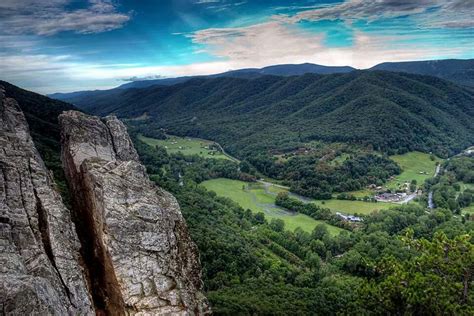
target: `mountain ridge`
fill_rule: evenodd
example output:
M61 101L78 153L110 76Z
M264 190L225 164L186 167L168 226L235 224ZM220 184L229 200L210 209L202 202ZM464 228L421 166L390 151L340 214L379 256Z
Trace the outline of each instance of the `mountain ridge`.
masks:
M248 68L233 70L212 75L183 76L183 77L140 80L132 81L111 89L105 90L88 90L65 93L55 93L47 95L52 98L66 101L84 94L93 95L99 91L108 91L116 89L143 88L155 85L163 85L167 86L182 83L195 78L215 78L222 77L245 78L250 79L265 75L274 75L283 76L302 75L306 73L322 74L343 73L359 70L350 66L327 66L309 63L301 64L289 64L273 65L261 68ZM474 87L474 59L447 59L445 60L409 61L403 62L386 62L378 64L364 70L382 70L398 72L404 72L416 74L430 75L449 80L459 84ZM437 72L429 71L435 65L442 65L441 69ZM455 69L449 71L448 66Z
M353 142L366 145L370 144L383 151L402 152L409 150L435 151L441 153L442 149L457 150L472 144L474 133L469 120L474 119L474 93L450 82L435 77L382 71L354 71L349 73L325 75L308 74L288 77L266 76L252 79L232 78L197 78L172 86L154 86L142 89L115 90L97 94L94 98L78 98L72 101L84 110L103 115L114 113L125 118L136 118L146 114L149 118L146 123L157 128L166 128L177 134L207 138L218 141L232 152L249 152L256 146L261 150L275 150L280 151L295 148L310 140ZM261 141L258 137L273 141Z

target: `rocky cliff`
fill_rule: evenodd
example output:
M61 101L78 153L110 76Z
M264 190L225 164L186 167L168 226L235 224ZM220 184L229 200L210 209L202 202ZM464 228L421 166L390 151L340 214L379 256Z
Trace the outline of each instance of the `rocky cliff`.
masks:
M31 93L25 99L19 88L0 82L0 315L201 315L210 313L207 302L201 291L202 284L197 249L191 239L175 198L149 181L145 169L141 164L124 125L112 116L103 120L72 111L61 115L62 156L73 199L72 211L65 206L54 182L31 138L31 133L21 107L27 107L29 117L34 117L32 127L38 147L44 146L43 132L52 134L56 145L59 139L59 128L56 114L36 120L36 114L51 106ZM37 120L44 120L55 129L44 132ZM59 155L59 146L50 146L46 153ZM13 99L12 94L19 97L19 104Z
M64 206L60 197L53 187L53 182L40 157L31 138L25 118L16 101L5 97L4 87L0 85L0 309L0 313L8 315L81 315L93 314L93 307L83 270L79 250L80 245L69 210Z
M200 266L196 246L191 240L177 202L173 196L156 186L149 180L144 167L139 161L124 125L114 117L108 117L103 120L74 111L68 111L60 116L62 143L62 160L73 198L73 206L82 247L82 252L97 311L115 315L128 314L150 315L155 314L204 314L208 312L207 302L201 292Z

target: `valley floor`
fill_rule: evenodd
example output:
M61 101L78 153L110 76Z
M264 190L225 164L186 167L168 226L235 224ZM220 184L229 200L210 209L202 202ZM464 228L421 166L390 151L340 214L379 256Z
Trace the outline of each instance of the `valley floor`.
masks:
M276 194L272 194L270 191L266 191L265 186L261 183L248 183L243 181L222 178L205 181L201 184L209 190L214 191L219 196L225 197L229 198L240 205L243 209L250 209L253 213L263 212L268 220L274 219L282 219L285 223L285 227L292 231L299 227L305 231L310 232L319 224L325 224L331 234L336 235L343 229L328 224L323 221L315 220L307 215L290 212L280 207L275 205L275 200Z

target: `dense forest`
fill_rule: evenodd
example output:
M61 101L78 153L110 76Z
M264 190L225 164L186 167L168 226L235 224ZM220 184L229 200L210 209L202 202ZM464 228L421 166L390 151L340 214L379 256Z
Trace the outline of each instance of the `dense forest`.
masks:
M123 118L134 118L136 124L143 124L143 132L164 128L172 134L200 137L217 141L232 154L241 159L259 154L274 154L294 151L313 140L328 142L349 142L390 154L418 150L426 152L431 151L444 157L470 146L474 139L474 128L472 124L474 117L474 92L434 77L378 71L354 71L346 74L314 75L310 74L289 77L267 76L254 79L229 78L195 79L168 87L156 86L140 89L97 91L90 95L81 95L70 100L77 106L98 115L114 113Z
M472 236L474 221L459 221L450 210L440 208L428 213L420 206L402 206L368 215L358 227L347 226L326 209L311 204L305 204L282 194L277 199L278 204L291 209L345 228L347 229L337 236L331 236L324 225L318 225L311 234L298 229L293 232L286 230L282 220L267 221L263 213L253 214L228 199L218 197L197 184L202 180L227 174L233 178L240 178L236 162L185 156L178 154L168 155L163 148L146 145L135 138L136 146L154 181L173 193L178 198L194 239L198 245L204 270L205 287L216 315L283 315L289 312L302 315L329 315L353 313L360 314L453 314L466 315L473 313L474 295L469 289L473 281L474 250Z
M432 60L422 61L400 62L388 62L379 64L371 68L374 70L382 70L402 72L412 73L435 76L458 83L458 84L467 86L474 87L474 59L447 59L445 60Z
M333 155L329 161L329 155L321 155L321 151L313 150L305 155L297 155L284 161L277 160L260 156L247 158L250 163L266 175L279 180L290 187L293 192L306 196L318 199L332 199L333 193L360 190L372 184L380 185L384 184L389 177L401 173L400 167L394 162L386 157L379 156L371 152L356 152L341 159L345 155L343 150L337 156ZM322 152L328 150L325 146Z

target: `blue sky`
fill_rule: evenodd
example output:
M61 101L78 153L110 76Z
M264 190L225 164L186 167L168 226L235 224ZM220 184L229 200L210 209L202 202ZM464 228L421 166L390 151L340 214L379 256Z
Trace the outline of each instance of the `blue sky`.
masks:
M385 61L423 60L449 58L474 58L474 0L353 0L339 1L317 0L290 1L200 0L159 0L153 1L113 0L0 0L0 78L34 91L46 93L110 88L131 80L201 74L208 74L249 67L261 67L274 64L311 62L326 65L348 65L359 68L366 68Z

